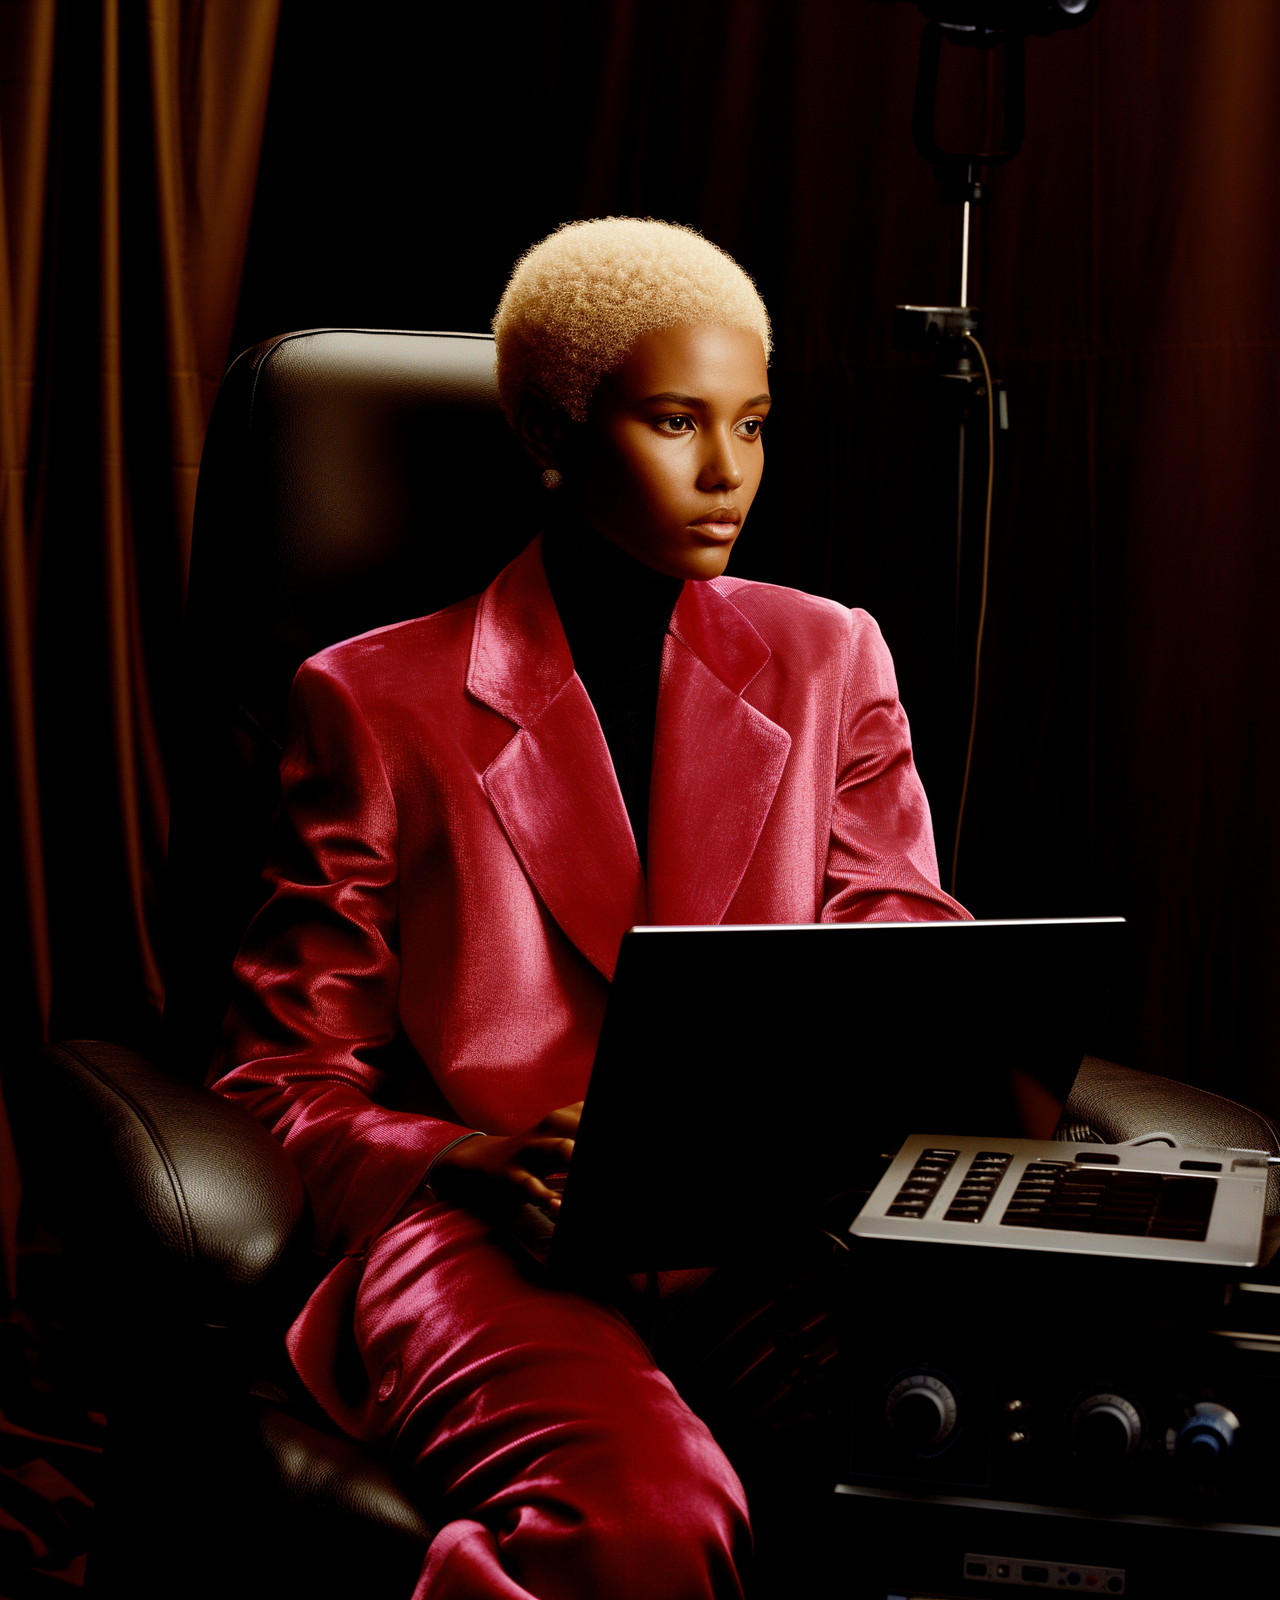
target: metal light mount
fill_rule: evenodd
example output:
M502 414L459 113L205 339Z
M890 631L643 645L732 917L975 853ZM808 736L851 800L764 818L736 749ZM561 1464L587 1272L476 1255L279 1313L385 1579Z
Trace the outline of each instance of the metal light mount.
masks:
M970 348L966 346L966 335L980 336L982 315L976 306L949 306L895 306L893 322L893 346L899 350L934 353L938 357L935 375L953 407L951 420L961 427L961 460L963 464L963 430L974 402L984 400L986 392L981 369L970 358ZM1007 398L1002 380L996 382L996 402L999 428L1008 428ZM962 514L963 488L959 490Z
M976 306L947 307L906 305L894 307L893 346L899 350L935 353L938 358L935 375L940 385L939 393L948 398L951 420L960 427L961 477L963 477L964 429L975 403L985 401L984 374L966 349L966 335L980 336L982 315ZM1003 380L995 379L994 396L997 425L1002 431L1008 429L1008 402ZM963 515L963 486L958 489L959 502L958 515Z
M937 351L943 346L961 342L966 334L977 335L980 331L980 313L977 307L945 307L904 305L895 307L893 325L893 343L895 348L914 351Z

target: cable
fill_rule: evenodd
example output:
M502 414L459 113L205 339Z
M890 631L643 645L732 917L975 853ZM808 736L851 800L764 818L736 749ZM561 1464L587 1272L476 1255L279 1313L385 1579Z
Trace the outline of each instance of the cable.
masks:
M959 848L974 746L979 695L980 665L988 597L988 581L995 456L994 423L994 397L989 365L981 344L971 333L966 332L962 337L976 349L981 362L985 379L988 419L988 468L983 543L981 596L975 649L971 716L962 786L956 825L950 881L950 894L955 895Z

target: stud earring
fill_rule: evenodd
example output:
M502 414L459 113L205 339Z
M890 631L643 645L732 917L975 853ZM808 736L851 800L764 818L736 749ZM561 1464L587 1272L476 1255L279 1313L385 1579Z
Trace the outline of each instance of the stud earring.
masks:
M550 490L558 488L563 483L562 474L554 467L549 467L541 473L541 481L544 487Z

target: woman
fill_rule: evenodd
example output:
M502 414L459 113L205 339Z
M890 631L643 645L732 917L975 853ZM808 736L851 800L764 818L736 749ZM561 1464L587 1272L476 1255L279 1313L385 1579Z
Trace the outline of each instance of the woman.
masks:
M334 647L303 665L295 683L266 904L244 941L213 1083L260 1118L294 1155L313 1199L319 1249L340 1259L290 1330L289 1351L308 1389L345 1430L391 1449L445 1514L415 1595L672 1600L741 1595L750 1542L743 1490L728 1463L616 1306L543 1285L486 1219L528 1200L558 1208L550 1177L568 1164L619 941L631 924L954 918L967 914L939 888L929 818L887 652L871 619L825 600L722 576L762 476L770 327L754 285L728 257L690 230L630 218L563 227L518 262L494 321L499 387L506 413L549 491L547 528L478 598Z

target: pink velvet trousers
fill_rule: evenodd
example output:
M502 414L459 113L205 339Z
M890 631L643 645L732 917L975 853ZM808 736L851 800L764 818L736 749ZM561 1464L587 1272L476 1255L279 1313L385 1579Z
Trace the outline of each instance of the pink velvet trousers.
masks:
M441 1519L414 1594L419 1600L741 1600L752 1545L741 1483L704 1424L685 1405L622 1313L604 1302L544 1284L483 1221L446 1204L418 1202L405 1210L362 1258L344 1260L321 1284L289 1333L289 1349L303 1381L334 1420L353 1436L387 1449Z

